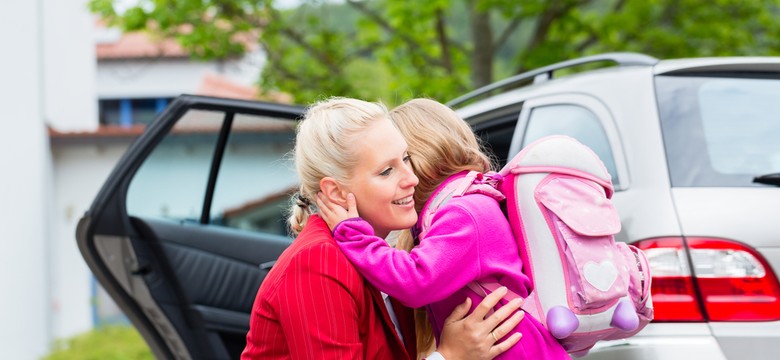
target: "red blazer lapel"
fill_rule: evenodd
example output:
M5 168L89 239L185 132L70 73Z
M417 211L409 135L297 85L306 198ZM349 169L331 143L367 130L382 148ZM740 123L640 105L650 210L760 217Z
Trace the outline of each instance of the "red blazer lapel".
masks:
M403 317L407 321L408 315L404 313L403 316L397 312L396 307L392 302L395 300L391 298L391 305L393 305L394 310L399 321L399 327L403 333L405 342L411 341L414 345L411 349L403 343L397 333L387 310L387 308L381 293L375 288L373 286L366 282L367 287L374 301L376 307L378 308L381 315L381 319L385 326L385 330L391 332L395 340L395 344L398 348L403 349L407 356L407 359L416 359L416 339L414 331L414 322L412 316L412 331L410 332L405 329L401 318ZM406 335L411 333L411 337Z
M412 354L411 358L416 358L417 350L417 343L414 316L414 309L404 306L394 298L390 297L391 304L393 308L399 323L399 327L403 335L404 343L407 353Z

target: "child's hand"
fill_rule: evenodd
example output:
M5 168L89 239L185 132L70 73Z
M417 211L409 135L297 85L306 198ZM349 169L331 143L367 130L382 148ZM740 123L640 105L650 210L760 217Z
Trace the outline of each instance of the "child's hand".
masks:
M329 201L320 191L317 195L316 203L319 209L319 215L327 224L331 231L341 222L347 219L359 217L357 209L355 196L350 192L347 196L347 206L346 210L342 205Z

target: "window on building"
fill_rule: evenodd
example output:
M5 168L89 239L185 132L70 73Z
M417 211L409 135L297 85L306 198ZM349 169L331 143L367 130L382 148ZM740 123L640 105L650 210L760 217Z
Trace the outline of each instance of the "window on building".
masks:
M101 125L115 125L128 127L134 125L140 124L147 125L153 121L156 117L168 104L173 98L125 98L121 99L103 99L99 100L99 116Z

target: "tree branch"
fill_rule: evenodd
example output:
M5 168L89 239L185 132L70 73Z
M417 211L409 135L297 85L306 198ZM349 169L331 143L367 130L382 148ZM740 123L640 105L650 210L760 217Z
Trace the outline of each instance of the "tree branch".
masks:
M288 70L282 65L283 63L281 58L278 53L273 51L269 51L269 47L266 42L260 41L261 46L265 49L265 53L268 54L269 62L275 74L279 74L283 77L291 79L295 81L304 81L301 77L294 73Z
M516 15L502 32L498 39L494 42L494 53L497 53L501 49L508 39L511 34L513 33L523 20L523 15L521 13Z
M452 75L454 73L451 56L449 43L446 32L446 28L445 23L444 14L441 8L436 10L436 30L437 36L442 52L441 56L442 62L442 66L444 67L448 74Z
M588 32L588 38L582 41L576 48L576 52L582 52L592 45L598 42L598 37L595 31L592 30L592 27L589 27ZM618 0L614 5L611 12L614 13L618 13L624 9L622 8L626 5L626 0Z
M474 48L471 55L471 64L472 86L477 87L481 87L490 83L493 79L493 63L494 53L492 29L490 25L489 13L479 11L476 6L473 0L469 2L469 14L471 25L471 35Z
M389 43L385 41L379 42L373 42L355 50L348 54L346 54L342 60L343 62L347 62L355 58L364 57L368 57L373 54L375 50L384 46Z
M347 0L346 2L353 7L361 12L377 24L392 36L395 36L407 43L412 52L417 54L423 58L427 62L431 64L442 66L441 62L422 51L419 43L407 35L399 31L378 14L367 7L364 3L353 0Z
M303 35L290 27L285 26L285 27L280 28L280 32L297 44L314 57L316 58L332 72L337 74L341 68L337 65L335 60L326 53L318 49L306 41ZM277 11L271 9L271 21L282 21Z
M554 0L552 4L550 4L540 16L531 39L528 46L525 50L524 55L530 54L545 41L555 20L575 7L583 5L590 1L571 2L564 4ZM522 73L525 69L522 59L515 73Z

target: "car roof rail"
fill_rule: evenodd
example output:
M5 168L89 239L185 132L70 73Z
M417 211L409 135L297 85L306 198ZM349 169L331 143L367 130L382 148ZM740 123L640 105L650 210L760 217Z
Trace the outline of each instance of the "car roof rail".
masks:
M651 56L639 53L627 52L612 52L564 61L526 72L495 82L463 95L448 102L447 105L453 107L496 90L518 84L533 79L533 83L549 80L553 77L553 73L560 70L590 63L610 61L615 63L619 66L634 66L638 65L649 66L655 65L659 60Z

